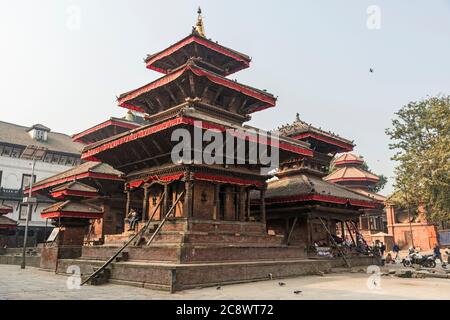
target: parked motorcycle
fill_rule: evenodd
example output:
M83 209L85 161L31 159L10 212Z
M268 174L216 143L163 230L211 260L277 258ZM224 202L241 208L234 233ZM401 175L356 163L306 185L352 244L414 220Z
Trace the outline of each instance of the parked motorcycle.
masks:
M410 267L414 264L417 264L423 267L430 268L435 268L436 264L435 259L433 255L421 255L421 254L417 252L412 252L414 253L410 253L407 257L403 259L402 264L406 267Z

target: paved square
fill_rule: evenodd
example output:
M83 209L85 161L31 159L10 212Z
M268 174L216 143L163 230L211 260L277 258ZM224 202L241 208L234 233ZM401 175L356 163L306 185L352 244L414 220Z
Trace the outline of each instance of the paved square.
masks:
M4 300L13 299L48 299L67 300L118 299L123 300L140 299L224 299L228 300L239 299L361 299L450 299L450 279L406 279L389 276L380 278L380 289L369 289L367 285L369 274L359 273L348 273L326 274L322 276L307 276L277 280L222 286L219 290L215 288L192 289L172 294L165 292L147 289L109 284L100 286L84 286L79 289L67 289L67 277L29 267L22 271L19 266L11 265L0 265L0 299ZM286 284L282 286L278 285L280 281ZM293 291L301 291L297 295Z

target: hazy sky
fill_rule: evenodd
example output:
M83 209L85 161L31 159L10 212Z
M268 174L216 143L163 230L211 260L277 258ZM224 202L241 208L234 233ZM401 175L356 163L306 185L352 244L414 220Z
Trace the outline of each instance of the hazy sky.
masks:
M279 97L277 107L254 115L251 124L267 130L292 121L298 111L303 120L356 141L356 154L363 155L374 172L392 176L394 164L390 159L389 141L384 132L390 125L395 111L408 102L441 93L450 93L450 0L357 0L335 1L330 0L288 1L210 0L206 1L176 0L157 1L149 0L88 0L84 1L44 0L0 0L0 87L1 93L0 120L26 125L41 123L56 131L73 134L114 116L124 116L125 110L116 105L116 96L156 79L160 75L144 68L143 59L147 54L157 52L187 35L195 22L197 5L202 5L207 37L253 57L251 68L230 77L258 88L265 89ZM376 4L381 10L381 29L372 30L367 27L367 7ZM392 191L389 185L383 193Z

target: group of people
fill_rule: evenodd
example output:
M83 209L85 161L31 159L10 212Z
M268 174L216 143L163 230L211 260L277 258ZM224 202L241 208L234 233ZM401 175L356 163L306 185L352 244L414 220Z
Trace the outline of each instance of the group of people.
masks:
M385 264L394 263L399 259L400 259L400 249L399 245L395 243L392 248L393 257L391 253L387 253L386 257L384 258ZM447 260L449 260L447 262L443 259L441 251L441 248L437 243L433 249L433 259L438 260L440 261L443 268L445 268L450 261L450 256L448 252L446 252L448 256ZM381 257L384 257L384 253L386 249L386 246L381 242L374 244L374 247L377 247ZM417 251L415 247L410 247L407 254L411 254L416 252Z

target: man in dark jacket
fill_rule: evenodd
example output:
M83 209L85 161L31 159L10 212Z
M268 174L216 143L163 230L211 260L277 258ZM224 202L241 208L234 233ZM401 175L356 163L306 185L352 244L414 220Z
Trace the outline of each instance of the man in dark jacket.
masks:
M442 267L446 267L446 264L443 259L442 256L440 249L440 247L437 243L433 250L433 258L435 259L439 259L441 263Z
M394 260L397 260L399 258L399 254L400 250L399 246L395 243L393 246L392 250L395 255Z

